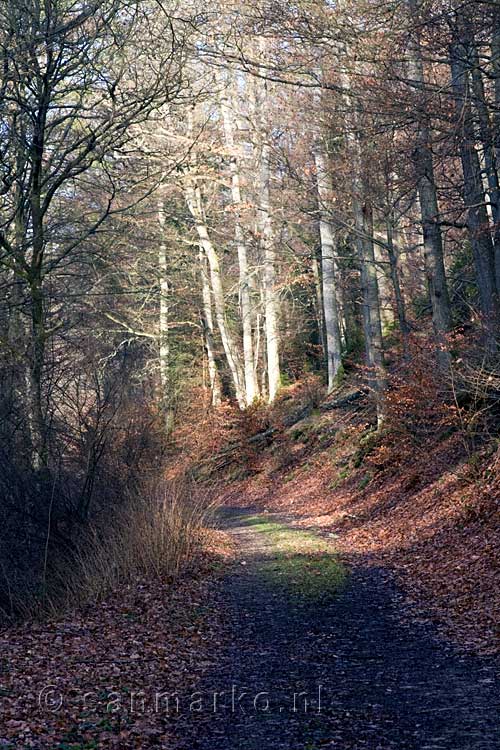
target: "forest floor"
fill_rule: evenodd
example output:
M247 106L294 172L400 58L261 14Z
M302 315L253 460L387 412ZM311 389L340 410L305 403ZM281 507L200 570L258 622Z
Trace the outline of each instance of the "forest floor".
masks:
M299 526L330 536L349 565L361 565L390 570L417 614L437 627L445 638L471 653L487 655L500 654L500 523L500 444L493 439L471 454L464 450L462 435L457 430L445 435L428 433L422 440L405 440L405 434L373 433L362 402L333 410L301 409L301 400L296 398L279 405L272 442L248 457L246 465L230 467L235 476L221 490L221 502L229 506L252 506L260 511L283 513ZM297 421L292 413L308 412Z
M497 628L499 619L498 452L483 453L471 463L463 453L458 432L426 443L419 450L406 451L394 441L376 442L360 406L323 412L292 399L265 429L266 443L248 443L255 426L224 440L218 452L210 448L204 466L216 467L222 531L207 532L203 554L178 580L135 580L98 604L39 622L29 622L0 630L0 750L239 750L321 750L499 750Z
M256 515L254 508L224 509L226 525L236 540L237 560L216 593L225 615L225 645L212 656L212 666L198 688L204 701L200 711L179 718L176 748L184 750L268 750L318 750L323 747L352 750L497 750L500 746L498 730L498 694L495 689L495 662L490 658L459 654L439 639L431 626L416 620L402 604L403 599L387 570L360 564L345 569L330 541L289 525L286 519L271 513Z
M175 747L172 716L176 712L174 696L177 691L193 689L194 680L209 666L209 656L218 649L219 619L213 591L232 554L226 535L210 531L201 553L180 577L172 580L137 578L99 602L82 609L5 628L0 631L0 750L131 750Z
M499 750L496 659L457 651L432 626L417 619L387 569L352 560L347 567L332 538L297 526L291 517L244 507L220 509L222 532L216 532L202 564L178 581L137 581L94 608L41 622L24 624L0 633L0 749L5 750L155 750L322 750Z

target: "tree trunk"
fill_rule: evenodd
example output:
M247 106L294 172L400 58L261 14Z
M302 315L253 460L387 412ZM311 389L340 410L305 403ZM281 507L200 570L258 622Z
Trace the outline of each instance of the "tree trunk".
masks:
M212 305L209 281L206 268L207 259L202 249L200 249L199 258L201 282L202 284L202 318L204 334L204 342L207 356L209 380L210 386L212 406L218 407L221 402L221 389L215 353L214 336L214 328L212 310Z
M494 225L493 233L495 249L500 241L500 190L497 160L494 147L494 135L490 119L485 93L484 85L477 48L474 40L472 39L469 49L471 56L471 66L472 88L474 96L474 105L477 115L481 140L491 208L491 212Z
M348 114L345 133L348 152L351 160L352 192L351 202L354 220L353 238L355 243L359 263L362 294L362 315L367 363L371 372L370 376L375 396L378 428L382 426L386 413L385 394L387 387L387 379L385 369L379 295L373 238L373 212L366 188L366 176L368 172L363 161L363 146L359 121L358 101L350 94L351 82L349 76L343 75L343 82L346 93L344 97Z
M424 261L432 312L433 325L438 345L438 358L443 366L448 366L449 358L446 352L446 335L452 327L452 320L450 302L445 270L437 193L434 171L432 148L432 139L429 123L429 114L426 106L424 69L419 35L416 31L412 35L408 49L411 83L419 95L420 101L416 102L417 132L415 146L412 156L416 177L423 233ZM418 27L419 19L417 0L409 0L410 15L414 24Z
M168 435L172 432L174 419L171 388L169 333L169 289L167 247L165 237L166 219L165 208L163 199L158 198L158 221L160 233L160 238L158 254L159 283L160 293L159 330L158 344L159 350L159 361L161 392L161 407L163 412L166 434Z
M314 155L316 168L319 205L321 250L322 286L322 292L326 339L326 348L328 371L328 393L332 392L336 384L338 375L342 365L342 350L336 290L335 269L335 235L333 226L328 215L328 208L333 191L333 187L326 154L318 142Z
M27 268L25 254L27 225L23 203L23 195L18 185L15 192L15 201L16 211L12 241L15 249L11 274L11 284L7 302L8 318L6 335L8 344L14 364L12 372L10 413L15 420L20 420L22 425L21 433L26 442L19 444L24 447L30 445L29 455L23 456L30 465L33 452L31 444L30 387L30 377L27 359L30 336L23 314L27 289L25 278L25 273ZM10 441L15 452L17 441L11 439L13 426L11 418L2 425L2 431L6 440ZM23 156L19 154L17 163L18 173L22 173L25 163Z
M351 176L351 203L354 221L353 238L359 263L362 294L362 316L367 364L370 370L370 378L374 391L378 428L382 427L386 414L386 405L385 396L387 385L384 357L379 295L373 238L373 212L367 189L367 176L369 171L364 162L364 146L361 135L359 103L352 91L351 77L345 73L340 77L344 88L344 101L346 110L345 133L347 152L350 158Z
M40 274L36 273L30 277L31 307L31 330L29 376L28 375L30 404L29 417L29 426L31 438L32 456L32 466L37 471L46 469L48 464L48 440L45 408L44 410L42 383L44 371L46 334L45 329L45 316L42 280Z
M386 222L387 248L389 260L391 278L395 296L397 315L403 341L403 349L406 356L409 350L408 343L408 339L410 332L410 327L407 320L405 303L400 283L397 252L394 243L394 223L389 217Z
M374 241L374 253L377 270L377 279L379 291L380 312L382 328L383 332L391 331L394 324L395 318L393 300L393 287L389 273L389 265L384 253L387 248L383 248L380 244ZM376 232L374 235L375 238L380 235L385 236L381 233Z
M493 117L494 143L497 159L500 160L500 2L496 0L496 7L493 12L493 28L491 44L491 51L494 82L494 113ZM495 247L495 271L497 292L500 296L500 241Z
M249 406L259 395L254 362L252 323L252 310L249 277L247 250L241 218L242 202L240 173L235 146L235 132L234 113L227 95L221 94L221 108L223 119L226 146L229 152L231 179L231 190L235 221L235 236L239 267L239 292L243 333L243 345L246 401Z
M493 25L491 39L491 54L494 88L494 113L493 117L494 131L494 143L498 158L500 154L500 0L494 0L494 5L492 21Z
M470 101L469 79L467 61L467 51L462 42L456 36L450 47L450 65L452 77L452 87L455 103L457 124L460 129L460 151L464 182L464 200L467 211L467 224L473 252L482 313L488 335L489 346L494 348L494 329L497 303L496 292L494 250L491 237L478 153L475 146L476 141Z
M371 203L365 198L362 203L360 191L361 181L359 174L355 178L355 192L353 198L353 206L356 234L356 243L360 265L362 293L363 317L367 362L372 372L371 376L375 393L378 426L381 426L385 418L385 394L387 383L384 360L379 292L373 240L373 220Z
M315 248L311 261L312 272L314 280L315 296L315 313L319 344L322 350L324 362L327 358L327 351L325 337L325 331L324 308L323 297L322 280L318 260L317 253ZM318 249L321 253L321 248Z
M30 359L29 365L30 409L29 418L31 437L33 468L38 471L46 469L48 465L48 438L46 416L43 401L42 382L44 373L46 342L44 295L43 288L43 260L45 247L43 217L41 209L41 200L40 175L43 146L41 146L39 157L35 162L39 166L34 168L32 191L30 203L32 227L32 255L28 273L28 280L30 292L31 316Z
M268 396L269 402L273 402L279 390L281 377L280 373L278 319L276 287L275 255L270 202L270 147L268 143L262 141L260 151L260 170L259 203L261 243L263 262L263 281L266 341L268 381Z
M194 221L200 244L207 258L210 271L210 278L217 323L228 365L232 376L236 398L241 409L246 408L246 399L242 373L237 348L234 340L226 321L224 296L219 259L209 234L204 215L200 186L195 186L189 177L185 183L185 192L187 205Z

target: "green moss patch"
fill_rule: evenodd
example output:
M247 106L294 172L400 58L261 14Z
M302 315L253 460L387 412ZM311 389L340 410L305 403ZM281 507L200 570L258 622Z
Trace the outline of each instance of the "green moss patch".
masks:
M270 584L287 590L291 595L308 601L321 599L335 595L346 582L347 574L346 569L329 543L313 533L293 528L260 516L254 516L245 520L244 524L259 534L265 535L266 542L269 546L269 551L259 564L259 569Z

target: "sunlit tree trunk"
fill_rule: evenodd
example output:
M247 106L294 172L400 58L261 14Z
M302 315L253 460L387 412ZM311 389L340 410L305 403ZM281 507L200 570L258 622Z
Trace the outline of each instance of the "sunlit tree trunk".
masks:
M363 313L363 323L368 366L371 370L371 377L375 393L378 426L381 426L385 418L385 394L387 383L384 360L383 343L378 283L373 238L373 220L371 204L364 194L359 164L355 168L353 202L352 203L355 223L355 238L360 266Z
M354 222L353 227L353 240L356 248L360 271L362 299L362 317L367 365L370 371L370 379L374 393L377 416L377 424L379 428L383 425L386 414L386 400L387 378L385 368L379 294L373 237L373 210L367 188L369 168L364 161L364 147L358 98L352 88L351 76L343 72L341 79L344 91L343 98L345 109L345 135L346 149L350 164L351 188L351 204Z
M168 269L167 246L165 234L166 226L166 218L165 207L163 199L159 197L157 211L160 234L158 253L159 286L160 296L159 323L159 333L158 340L161 393L161 406L163 414L166 433L170 434L173 428L174 418L171 388L169 333L169 284Z
M214 334L214 327L212 311L212 304L209 280L207 274L207 259L202 249L200 247L199 259L200 273L202 289L202 318L204 333L204 341L207 358L209 380L211 395L211 402L213 406L219 406L221 402L221 390L220 381L215 353Z
M232 376L236 397L240 408L244 409L246 405L246 399L243 379L237 347L227 323L220 265L218 256L209 234L205 219L200 188L193 183L192 179L188 178L185 182L185 192L187 205L194 221L200 244L207 258L210 271L210 278L215 310L215 315L227 362Z
M248 256L241 216L242 204L241 180L235 141L235 121L232 103L224 91L220 98L224 126L225 142L229 153L231 177L231 192L235 223L235 238L238 256L239 272L239 290L243 335L243 345L246 402L249 406L259 394L254 363L252 324L252 308L249 278Z
M342 365L342 349L337 300L335 270L335 231L328 214L328 207L332 199L333 189L331 176L329 172L327 156L319 143L315 147L314 156L316 168L320 223L322 286L322 294L326 339L326 347L328 374L328 392L331 393L336 384L338 375Z
M319 342L326 361L326 351L324 311L323 300L322 280L316 250L311 257L311 267L314 280L315 296L315 309L317 324Z
M389 272L389 264L385 254L388 249L377 242L374 241L374 253L377 269L377 277L379 292L380 312L382 328L383 332L390 330L394 323L395 319L393 303L393 293L394 291ZM376 239L381 233L376 232L374 236Z
M353 236L360 268L362 299L362 315L367 363L370 370L370 379L373 385L377 414L377 423L380 428L385 420L386 410L385 394L387 387L387 378L385 368L379 294L373 237L373 211L367 191L367 176L369 171L364 162L363 145L359 120L360 116L356 97L352 95L350 77L344 74L342 78L344 89L344 101L347 113L345 127L346 146L350 161L352 194L351 201L354 221Z
M266 347L266 358L268 379L268 402L273 402L279 390L281 378L279 352L278 303L276 285L276 254L275 254L270 194L271 164L271 147L268 141L266 114L267 83L260 81L252 108L256 119L257 135L258 175L258 207L260 242L262 265L262 283L264 303Z
M476 111L482 145L484 164L486 173L491 210L494 227L493 234L496 252L499 253L500 235L500 190L497 157L494 146L494 135L486 98L483 78L476 43L472 40L469 49L471 57L471 67L472 89L474 97L474 106Z
M269 402L273 401L278 393L280 382L279 342L278 323L278 310L276 288L276 272L275 267L276 257L275 253L270 202L270 146L264 142L261 152L260 189L260 199L259 203L261 227L261 244L263 252L263 283L265 307L265 315Z

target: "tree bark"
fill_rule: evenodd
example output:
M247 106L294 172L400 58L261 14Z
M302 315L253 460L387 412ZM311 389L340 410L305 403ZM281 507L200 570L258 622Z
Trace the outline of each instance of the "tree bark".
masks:
M169 284L168 269L167 246L165 238L166 220L165 207L163 199L159 198L157 207L160 236L158 255L159 285L160 297L159 324L159 335L158 340L161 393L161 407L163 412L165 429L167 436L172 432L174 420L171 387L169 329Z
M452 77L452 88L455 104L456 119L460 134L459 141L464 183L463 192L467 215L467 225L473 252L482 313L488 336L489 346L494 347L494 329L497 305L494 252L483 187L479 157L477 152L473 118L470 102L470 86L467 62L467 49L456 35L450 47L450 65Z
M210 271L210 278L217 323L228 365L232 376L236 398L241 409L246 408L246 398L240 362L237 347L226 321L226 315L220 265L216 250L210 238L204 215L201 192L200 187L194 185L191 178L187 178L185 182L185 192L187 205L194 221L200 244L207 258Z
M239 292L243 334L243 348L246 398L247 405L251 404L259 394L254 363L253 336L252 331L252 306L250 290L247 247L241 218L242 204L241 182L235 142L235 127L233 109L226 93L221 93L221 108L224 126L225 142L229 153L231 180L231 191L235 222L235 239L237 251L239 268Z
M31 198L30 203L33 232L32 243L32 255L28 273L28 280L30 292L31 318L31 330L29 371L30 399L30 413L29 417L31 437L33 468L38 471L48 468L48 438L46 416L43 401L42 381L44 374L46 343L44 292L43 287L43 260L45 247L43 215L41 209L41 192L39 171L36 167L38 160L35 160ZM43 145L40 151L40 171L43 149Z
M422 54L418 32L413 32L408 49L411 84L420 96L416 106L416 123L417 131L414 149L412 155L416 176L423 234L424 256L425 268L431 304L433 325L438 345L438 358L443 366L448 366L449 358L446 352L446 335L452 327L451 308L445 270L436 183L434 172L431 131L429 125L429 114L427 110L425 98L425 80ZM410 18L417 27L419 23L418 0L408 0Z
M375 393L378 426L381 426L385 418L385 393L387 386L387 382L385 369L378 283L373 240L373 223L372 208L369 200L360 193L361 180L358 172L355 179L355 190L353 198L353 209L355 221L356 243L360 265L365 342L368 365L372 372L371 376Z
M380 314L383 333L391 330L394 324L395 318L393 300L393 287L389 272L389 264L386 258L385 251L389 256L389 251L385 248L381 247L379 243L374 242L374 253L377 270L377 279L379 292ZM383 233L376 232L374 236L382 235L386 239Z
M474 107L476 111L482 147L490 201L491 211L494 226L493 234L495 249L500 242L500 189L497 159L494 146L494 135L490 118L476 43L472 37L469 49L471 56L471 72Z
M211 400L212 406L216 407L220 405L221 401L221 388L215 353L214 336L214 328L212 310L212 304L209 281L206 268L207 259L202 249L200 247L199 259L201 283L202 285L202 318L204 334L204 341L208 365L208 371L211 395Z
M494 140L494 144L497 160L500 160L500 1L496 0L496 7L493 11L493 29L491 41L491 49L492 63L494 82L494 100L495 106L493 118ZM495 247L495 271L497 292L500 296L500 241Z
M373 211L366 187L366 177L368 173L363 160L363 145L359 120L358 104L350 92L351 84L349 77L345 74L343 81L346 93L344 96L348 113L345 132L348 152L351 160L352 190L351 202L354 220L353 235L359 262L362 293L362 314L367 362L374 391L377 414L377 422L379 429L385 420L386 412L385 394L387 387L387 378L385 368L378 283L373 238Z
M271 149L265 138L265 134L261 132L260 155L259 213L260 219L260 226L261 246L263 262L263 282L267 363L268 381L268 396L269 402L273 402L278 392L281 380L279 354L278 309L276 290L276 274L275 265L276 259L272 223L270 197L270 157Z
M342 349L336 289L335 268L335 235L334 228L329 218L328 208L333 192L332 178L329 172L327 156L318 141L315 149L314 156L316 168L320 223L322 286L322 293L326 338L326 345L328 380L328 393L332 392L337 382L337 377L342 366Z
M323 296L322 281L316 248L315 249L311 259L311 267L314 280L315 296L315 312L319 344L321 347L323 354L323 358L326 362L327 356L327 351L325 337L325 330L324 309ZM321 248L319 248L319 252L321 253Z
M403 348L405 355L409 353L408 339L410 330L406 314L406 307L401 288L399 271L397 250L394 243L394 224L390 217L386 219L387 250L389 259L391 278L395 296L397 315L403 341Z

